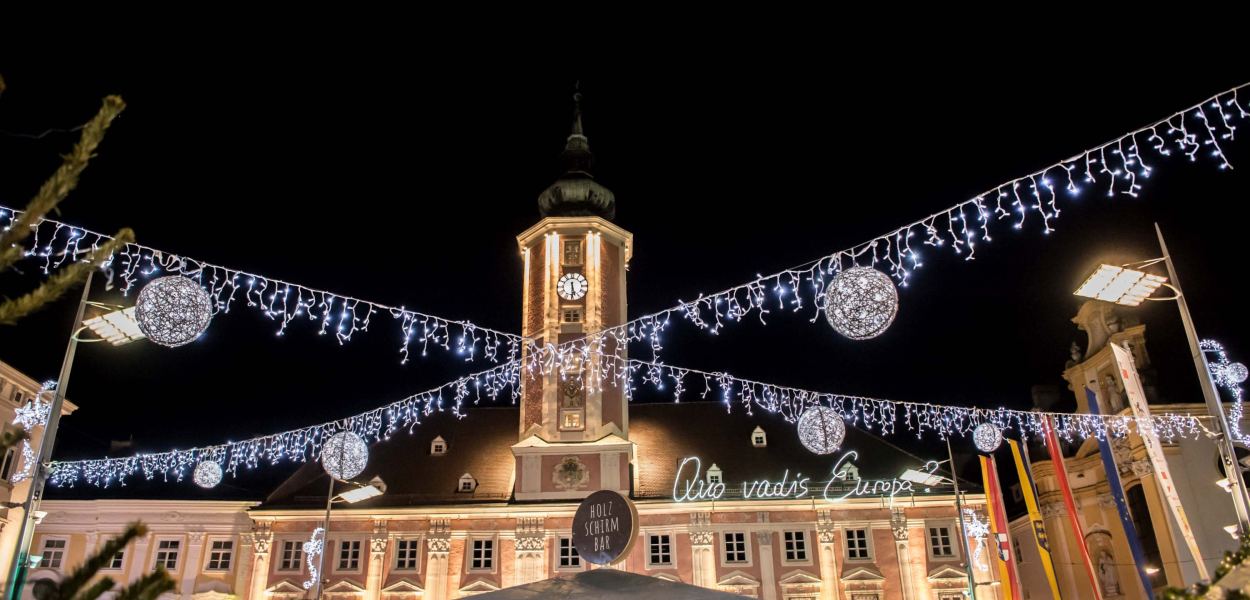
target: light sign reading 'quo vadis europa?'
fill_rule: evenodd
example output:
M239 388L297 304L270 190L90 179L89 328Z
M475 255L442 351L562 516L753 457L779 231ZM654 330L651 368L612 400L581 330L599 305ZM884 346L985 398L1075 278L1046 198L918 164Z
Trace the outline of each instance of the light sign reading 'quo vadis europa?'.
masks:
M637 536L638 528L638 516L633 503L619 493L608 490L602 490L592 494L582 501L575 513L572 526L572 541L581 559L594 564L605 565L616 562L627 554Z

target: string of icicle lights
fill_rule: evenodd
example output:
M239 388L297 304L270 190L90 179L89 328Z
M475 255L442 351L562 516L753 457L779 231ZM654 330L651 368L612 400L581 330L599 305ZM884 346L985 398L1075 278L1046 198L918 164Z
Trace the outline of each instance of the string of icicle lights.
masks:
M719 399L730 412L735 406L753 416L758 409L794 423L809 406L831 407L851 426L884 436L909 431L920 437L927 433L945 437L969 438L978 425L991 422L1004 431L1015 430L1022 439L1041 435L1044 419L1049 417L1058 435L1070 440L1126 436L1130 431L1166 440L1212 434L1195 415L1159 414L1144 420L1131 415L1087 415L939 405L813 391L736 377L731 374L680 367L639 360L623 361L606 385L620 386L631 401L639 384L672 394L674 403L694 396ZM518 396L514 381L521 362L515 361L464 377L372 410L336 421L219 445L118 458L55 462L51 466L50 482L56 486L73 486L81 483L103 487L123 483L128 477L140 476L148 480L181 481L203 461L218 462L225 472L236 476L238 469L319 459L322 444L337 432L350 431L371 443L388 440L394 433L406 429L410 434L424 417L443 410L465 418L464 404L497 399L508 394L514 402Z
M399 352L405 364L413 347L418 347L424 356L431 346L453 352L469 361L481 356L494 363L511 362L521 354L522 336L479 326L467 320L454 320L405 308L360 299L223 266L130 242L106 264L110 285L117 279L124 294L160 276L179 275L193 280L205 289L212 302L212 315L227 313L238 303L262 311L267 318L278 323L277 335L284 335L288 327L299 324L310 325L322 335L333 334L340 344L350 341L355 333L367 331L376 314L388 314L398 323L402 342ZM32 226L32 234L26 243L25 257L39 261L42 272L47 275L64 265L83 258L113 238L109 235L51 219L43 219ZM8 230L23 212L0 204L0 229Z
M813 323L822 318L826 287L836 274L855 266L869 266L890 275L899 287L907 287L914 271L924 266L921 250L945 250L972 261L982 243L988 244L1003 222L1016 230L1040 224L1042 233L1049 234L1065 200L1091 191L1136 197L1161 160L1179 154L1195 162L1201 157L1213 160L1220 169L1232 168L1222 145L1234 139L1237 125L1250 117L1250 102L1239 97L1249 82L1220 93L1169 116L1023 176L998 185L971 198L850 248L714 293L705 294L662 311L641 316L584 338L528 352L527 370L581 369L588 357L614 354L621 359L629 342L648 343L652 360L659 360L662 348L661 335L677 319L714 334L726 325L754 317L765 325L768 314L775 311L798 312L809 309Z
M1153 161L1181 153L1193 162L1202 156L1214 160L1221 169L1232 168L1221 143L1235 139L1236 125L1250 116L1250 105L1238 96L1249 84L1243 84L1098 146L1086 150L858 245L715 293L709 294L560 345L543 345L517 335L386 304L356 298L222 266L138 244L128 244L108 265L125 293L152 276L174 274L189 277L204 286L212 299L214 313L226 313L240 299L278 323L278 336L294 323L307 324L345 344L357 332L366 331L376 313L389 313L400 327L402 363L407 361L414 344L425 354L432 345L471 359L481 356L497 364L523 356L529 372L580 372L590 359L624 358L628 343L647 342L653 360L660 360L662 334L676 317L714 334L727 325L753 316L763 323L772 310L794 312L813 309L812 322L818 321L824 309L826 285L839 273L857 265L881 270L906 288L913 272L922 267L921 248L945 249L972 261L980 242L991 242L991 233L1004 220L1017 230L1039 222L1043 233L1051 233L1063 196L1078 197L1087 187L1135 197L1155 168ZM111 236L46 218L35 225L25 255L41 261L45 275L97 247ZM21 212L0 205L0 228L10 227Z

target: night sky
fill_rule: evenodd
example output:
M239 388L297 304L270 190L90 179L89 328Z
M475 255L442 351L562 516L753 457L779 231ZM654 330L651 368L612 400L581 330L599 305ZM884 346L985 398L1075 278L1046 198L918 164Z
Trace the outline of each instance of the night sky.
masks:
M105 94L122 94L128 105L57 218L101 232L131 226L143 244L286 280L518 333L520 326L521 263L514 236L538 220L536 197L560 172L559 153L570 128L572 82L582 79L586 131L596 158L596 178L617 194L617 224L636 234L629 274L629 316L647 313L851 246L1250 80L1245 67L1162 69L1145 76L1075 68L1029 77L988 65L933 60L875 68L793 63L710 66L672 63L628 68L534 69L432 67L397 55L372 59L286 53L239 56L188 52L175 68L155 53L109 64L0 62L8 88L0 100L0 204L22 207L78 137L65 131L89 119ZM773 312L767 328L750 319L712 336L682 324L669 329L664 361L782 384L893 399L1028 409L1034 384L1059 385L1070 342L1086 339L1069 321L1081 303L1071 293L1096 264L1155 258L1154 220L1167 235L1201 335L1220 339L1236 359L1250 361L1250 337L1243 310L1243 207L1250 189L1250 146L1241 138L1226 147L1236 170L1220 172L1212 161L1160 160L1140 199L1088 191L1075 201L1064 199L1056 233L1043 236L1036 218L1020 233L1003 226L972 262L934 252L901 295L899 316L886 335L864 343L843 339L821 319ZM130 438L144 451L217 443L354 414L482 368L438 352L400 366L398 327L386 316L344 346L304 325L276 338L277 325L251 309L218 316L200 341L173 350L146 343L81 346L68 395L81 409L62 423L57 459L103 456L112 440ZM78 294L74 294L14 327L0 328L0 358L39 380L56 377ZM1201 402L1174 303L1153 303L1138 309L1168 402ZM0 273L0 295L16 296L39 279ZM115 299L99 285L93 298Z

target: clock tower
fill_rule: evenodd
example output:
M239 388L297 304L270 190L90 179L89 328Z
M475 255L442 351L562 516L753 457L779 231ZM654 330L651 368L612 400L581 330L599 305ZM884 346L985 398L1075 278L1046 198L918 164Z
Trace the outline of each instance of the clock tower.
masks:
M626 271L632 250L632 234L612 223L616 206L613 193L593 178L590 147L582 125L579 94L575 94L574 121L562 154L565 172L538 197L541 220L517 237L523 261L523 334L545 348L565 343L626 321ZM579 499L602 488L629 494L633 446L628 440L628 406L622 388L611 381L597 382L592 374L563 381L558 373L527 373L522 375L519 440L512 448L516 461L514 492L516 500Z

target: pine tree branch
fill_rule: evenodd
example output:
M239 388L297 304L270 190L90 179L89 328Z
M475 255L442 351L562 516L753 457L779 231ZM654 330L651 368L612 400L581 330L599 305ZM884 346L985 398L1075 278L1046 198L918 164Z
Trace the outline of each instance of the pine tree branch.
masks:
M98 268L123 247L134 240L134 232L128 228L124 228L115 234L114 238L91 253L87 260L73 263L58 270L35 290L21 297L0 304L0 325L13 325L21 318L38 310L47 304L54 301L81 282L92 269Z
M110 577L105 576L72 600L96 600L104 593L112 589L115 585L115 581Z
M81 174L88 164L113 120L125 109L125 102L118 96L106 96L98 112L83 128L78 142L56 171L43 185L21 215L8 230L0 234L0 269L6 268L21 258L23 251L19 244L30 235L33 225L37 225L47 213L56 207L77 185Z
M21 440L29 439L29 433L23 428L13 429L0 434L0 452L18 444Z
M155 571L140 578L130 585L122 589L112 600L153 600L161 594L174 589L175 583L163 567L157 566Z
M59 583L58 596L61 600L69 600L75 598L91 578L111 562L115 554L122 549L134 539L147 533L147 527L141 523L136 522L129 525L122 534L109 540L99 551L90 556Z

